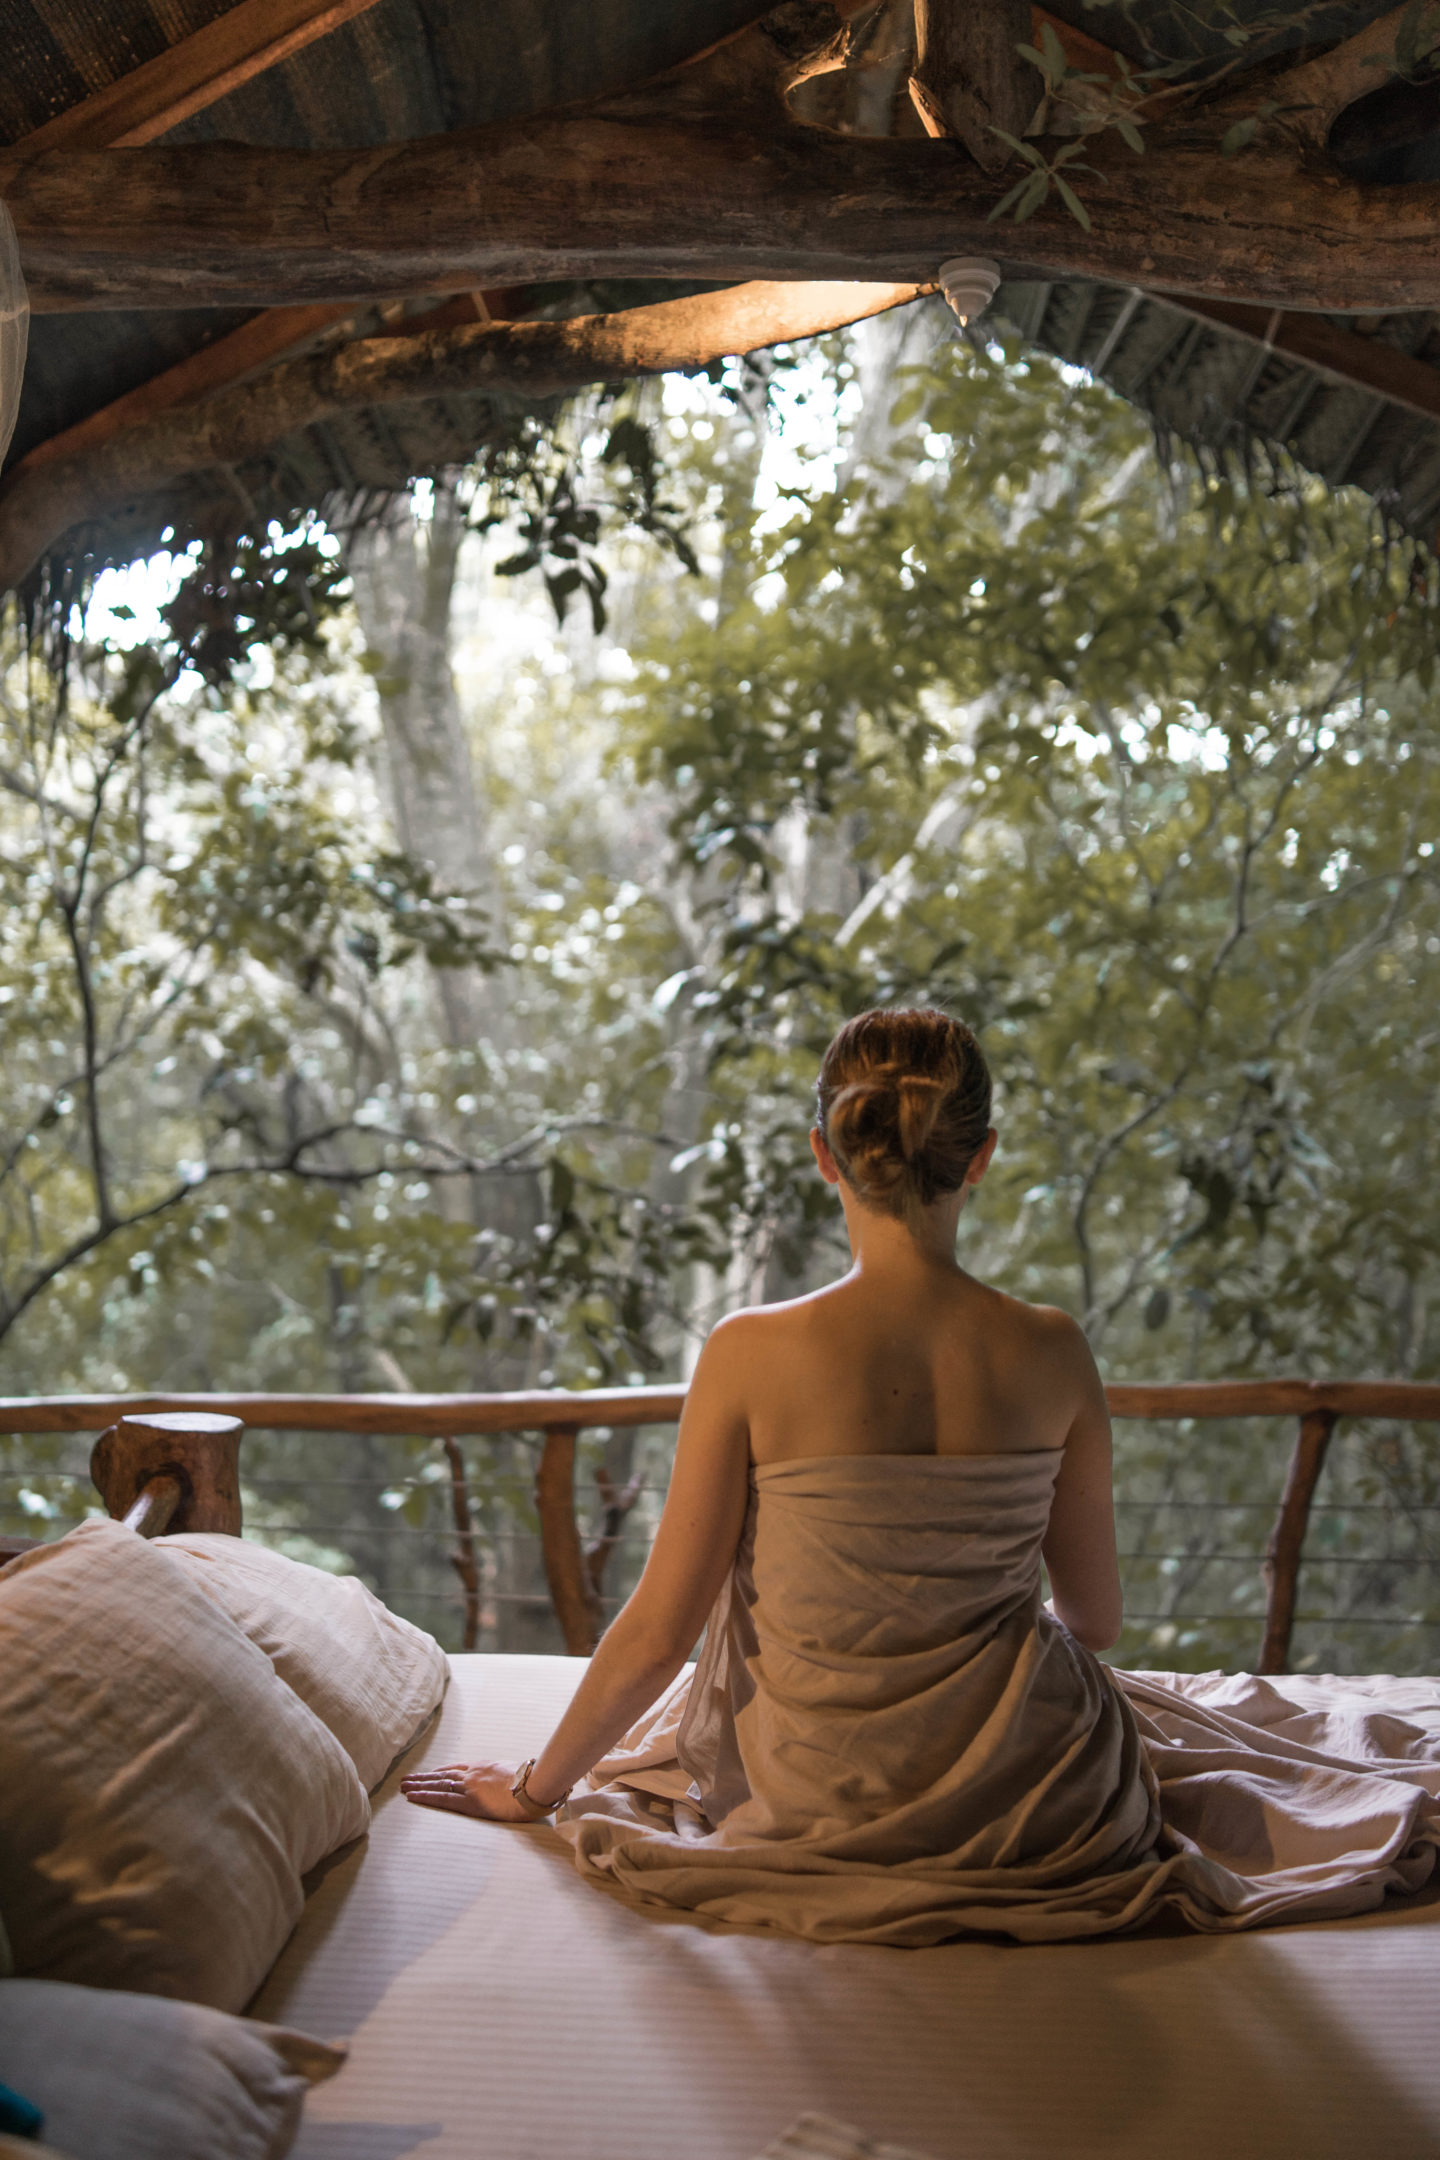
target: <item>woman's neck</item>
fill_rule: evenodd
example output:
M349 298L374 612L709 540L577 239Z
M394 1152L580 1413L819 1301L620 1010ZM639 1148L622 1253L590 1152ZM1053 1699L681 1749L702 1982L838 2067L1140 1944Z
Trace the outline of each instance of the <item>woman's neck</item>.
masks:
M864 1206L842 1184L841 1195L855 1272L864 1275L892 1275L943 1268L956 1269L955 1245L963 1193L947 1195L919 1213L913 1222Z

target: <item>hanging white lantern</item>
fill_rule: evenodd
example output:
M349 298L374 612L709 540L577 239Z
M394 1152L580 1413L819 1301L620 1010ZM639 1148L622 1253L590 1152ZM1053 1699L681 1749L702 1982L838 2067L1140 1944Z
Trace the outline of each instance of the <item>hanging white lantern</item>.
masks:
M937 278L941 292L962 327L984 313L999 286L1002 275L1000 265L994 259L978 257L954 257L946 260L939 267Z

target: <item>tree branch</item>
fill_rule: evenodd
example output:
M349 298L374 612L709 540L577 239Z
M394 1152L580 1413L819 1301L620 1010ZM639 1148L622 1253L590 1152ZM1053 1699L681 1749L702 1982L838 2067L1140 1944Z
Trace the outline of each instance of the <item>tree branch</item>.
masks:
M1014 154L997 129L1016 138L1023 136L1039 104L1044 82L1039 72L1020 57L1017 47L1031 38L1031 0L915 0L917 59L910 81L910 97L929 135L958 138L986 174L998 173Z
M409 336L366 339L291 361L202 405L157 415L115 435L107 443L60 459L21 463L0 489L0 590L15 586L44 551L69 529L193 469L239 463L262 453L283 435L350 410L479 390L543 399L573 392L599 381L698 368L719 358L822 332L908 302L922 289L915 285L843 284L756 284L624 312L563 322L487 323Z
M1406 17L1416 12L1407 0L1328 52L1288 70L1265 86L1265 101L1279 107L1282 124L1299 139L1314 147L1323 148L1334 120L1351 103L1381 87L1399 71L1395 53Z

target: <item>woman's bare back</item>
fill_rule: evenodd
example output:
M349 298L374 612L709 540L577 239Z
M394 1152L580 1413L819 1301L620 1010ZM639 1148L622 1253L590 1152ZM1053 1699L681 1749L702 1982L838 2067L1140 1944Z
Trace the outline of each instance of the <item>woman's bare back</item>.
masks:
M821 1455L966 1455L1036 1451L1063 1446L1081 1408L1094 1395L1094 1369L1083 1336L1069 1316L1053 1309L1028 1306L950 1266L930 1264L875 1275L851 1274L838 1283L789 1303L746 1311L725 1324L746 1397L752 1458L757 1466Z

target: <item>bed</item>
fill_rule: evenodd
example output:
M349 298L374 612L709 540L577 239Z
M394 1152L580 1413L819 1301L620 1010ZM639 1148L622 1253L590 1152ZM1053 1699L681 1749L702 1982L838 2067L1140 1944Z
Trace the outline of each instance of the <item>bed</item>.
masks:
M1440 2135L1440 1887L1361 1919L1204 1939L1179 1930L1062 1948L959 1944L926 1951L822 1947L657 1915L580 1881L565 1844L546 1827L506 1829L411 1807L398 1795L398 1767L376 1796L371 1836L326 1871L252 2009L257 2016L350 2044L347 2067L311 2095L295 2154L305 2160L751 2160L808 2110L941 2160L1208 2160L1349 2159L1435 2160ZM564 1657L457 1655L438 1723L401 1766L536 1752L584 1670Z

